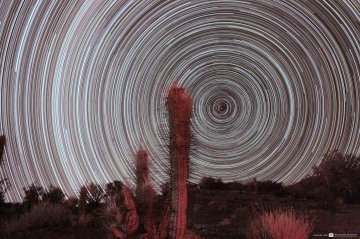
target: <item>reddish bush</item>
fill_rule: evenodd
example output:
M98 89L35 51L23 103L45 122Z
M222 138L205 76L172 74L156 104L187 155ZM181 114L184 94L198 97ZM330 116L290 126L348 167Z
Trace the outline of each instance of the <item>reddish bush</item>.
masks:
M248 238L253 239L282 239L286 238L297 239L307 239L312 230L312 224L305 216L297 215L294 211L290 210L279 210L270 211L261 213L256 217L252 221L248 230Z

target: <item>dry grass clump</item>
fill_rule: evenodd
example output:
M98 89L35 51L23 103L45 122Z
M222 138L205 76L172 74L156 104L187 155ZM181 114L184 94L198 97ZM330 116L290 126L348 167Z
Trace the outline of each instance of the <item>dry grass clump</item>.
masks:
M278 209L271 211L266 211L258 215L251 223L248 232L248 238L253 239L284 239L288 238L297 239L304 239L308 238L312 230L312 223L308 220L306 216L298 214L291 210Z
M2 230L9 232L15 232L48 227L63 226L70 224L70 214L69 210L64 205L60 204L54 204L47 202L43 202L33 206L33 207L30 211L26 212L18 217L8 221L5 221L1 226Z

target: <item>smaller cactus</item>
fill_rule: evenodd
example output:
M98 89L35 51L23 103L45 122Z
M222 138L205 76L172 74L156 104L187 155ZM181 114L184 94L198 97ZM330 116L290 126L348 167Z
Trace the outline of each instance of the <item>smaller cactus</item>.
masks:
M124 203L124 212L125 210L123 229L126 235L130 235L134 233L138 228L139 224L139 218L136 210L136 206L135 202L134 197L131 191L128 187L124 187L123 189Z
M112 235L116 238L125 238L129 235L133 234L137 231L139 224L139 218L136 210L136 206L133 194L127 186L123 186L121 191L117 193L108 200L105 209L105 219L106 227L111 231Z
M157 232L157 236L156 239L166 239L168 235L170 219L170 216L171 210L169 205L165 207L165 210L162 218L158 226Z
M89 222L88 216L86 210L87 212L87 207L88 191L86 187L84 186L83 185L80 189L79 204L79 212L80 216L79 217L79 221L80 225L86 226Z
M149 175L149 163L148 156L146 150L142 148L137 152L136 159L136 197L137 207L139 215L139 229L141 233L146 233L149 235L154 235L155 231L154 229L153 214L152 215L153 209L153 205L155 194L155 192L150 182Z

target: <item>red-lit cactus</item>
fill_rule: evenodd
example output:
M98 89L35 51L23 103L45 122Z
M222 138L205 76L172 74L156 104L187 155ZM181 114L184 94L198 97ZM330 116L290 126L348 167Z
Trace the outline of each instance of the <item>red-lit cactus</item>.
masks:
M137 206L139 217L139 230L148 234L149 235L155 235L155 230L153 216L153 207L155 192L151 184L149 177L149 164L148 155L145 149L143 147L136 153L136 198Z
M185 239L186 230L187 190L188 168L191 138L190 127L190 120L192 113L192 103L190 97L186 94L184 89L175 84L170 88L167 100L167 106L169 118L170 134L170 143L169 147L170 153L170 184L171 190L170 194L171 206L169 233L169 238L174 239Z
M139 219L136 208L135 200L131 191L128 187L124 186L122 190L123 195L124 199L123 205L124 207L124 216L123 231L125 235L130 235L134 233L138 229L139 223Z
M163 214L158 226L156 236L154 239L166 239L168 234L169 223L170 213L170 207L168 204L167 206L165 205Z
M139 217L137 213L135 201L134 197L131 191L128 187L124 185L121 190L116 192L107 202L104 211L105 215L104 219L105 225L111 232L111 238L128 238L126 237L133 234L137 231L139 224Z

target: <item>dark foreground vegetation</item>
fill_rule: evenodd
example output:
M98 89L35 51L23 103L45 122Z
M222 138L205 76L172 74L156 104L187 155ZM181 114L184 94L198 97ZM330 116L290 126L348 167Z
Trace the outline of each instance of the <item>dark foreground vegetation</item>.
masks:
M284 186L280 183L268 181L264 182L254 180L247 183L224 183L219 179L205 178L198 184L188 184L187 229L194 233L194 238L282 238L274 236L268 236L264 230L270 230L266 223L270 224L277 229L296 230L299 236L290 238L317 238L321 235L331 233L344 234L344 238L359 238L360 234L360 157L345 156L337 152L331 152L325 156L323 161L319 166L314 168L314 173L294 185ZM66 198L59 188L53 187L46 191L33 185L25 189L24 203L18 204L1 203L0 210L2 221L1 238L50 238L54 239L67 238L115 238L111 230L111 198L117 191L126 186L118 181L106 185L106 189L104 193L100 186L95 184L88 185L80 190L79 198L75 197ZM162 195L154 195L153 213L155 220L160 221L162 216L162 209L168 198L166 186ZM137 231L126 238L146 238L144 231Z

